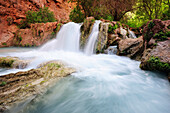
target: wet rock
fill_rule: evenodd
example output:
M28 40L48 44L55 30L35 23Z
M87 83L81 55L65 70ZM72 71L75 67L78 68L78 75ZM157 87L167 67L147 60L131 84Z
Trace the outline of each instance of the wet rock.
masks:
M103 53L104 49L106 49L107 45L108 37L108 27L110 23L106 23L102 22L100 24L98 37L97 42L96 52L99 53Z
M85 45L88 39L88 38L92 31L94 23L95 23L95 21L94 17L87 17L84 21L83 25L81 26L81 30L80 43L81 48L83 48Z
M140 68L146 70L155 70L165 72L170 72L170 40L166 40L168 41L158 42L156 47L152 49L148 48L150 49L145 50L143 54L144 54L141 60Z
M56 81L73 73L76 71L74 68L68 67L68 66L57 61L51 61L53 62L46 63L36 69L32 69L28 71L20 72L12 74L4 75L5 76L0 76L0 111L4 112L4 110L7 111L13 111L18 112L16 108L22 103L24 106L27 102L28 103L37 96L42 94L45 93L48 88L52 86L56 83Z
M144 51L141 51L143 47L143 37L139 37L141 38L131 39L132 38L125 39L121 39L123 40L119 41L118 46L118 53L116 54L121 55L127 56L133 59L139 60L142 52Z
M20 60L19 58L15 57L0 57L0 67L3 68L13 68L22 69L26 67L30 62L30 60Z

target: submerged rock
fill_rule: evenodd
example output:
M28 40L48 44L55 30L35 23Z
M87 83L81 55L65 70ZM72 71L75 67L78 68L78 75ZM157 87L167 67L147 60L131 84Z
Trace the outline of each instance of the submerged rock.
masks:
M19 104L28 101L30 101L36 97L36 96L46 92L47 88L51 86L58 80L63 77L65 77L76 71L75 69L67 66L63 63L59 61L50 61L52 62L48 62L41 65L36 69L32 69L28 71L15 73L2 76L0 76L0 111L5 112L3 111L8 111L17 112L19 111L15 111Z
M118 53L116 54L121 55L127 56L133 59L139 60L143 51L142 47L143 49L143 39L141 36L140 38L132 39L131 38L125 39L121 39L123 40L119 41L118 46Z
M22 60L16 57L11 57L7 56L9 57L0 57L0 67L3 68L15 68L22 69L26 67L30 62L30 60Z

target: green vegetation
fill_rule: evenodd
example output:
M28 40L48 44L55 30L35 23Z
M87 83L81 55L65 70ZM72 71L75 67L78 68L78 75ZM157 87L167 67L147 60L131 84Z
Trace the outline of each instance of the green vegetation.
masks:
M60 29L62 24L60 23L57 24L56 32L58 32Z
M84 15L81 11L79 6L78 6L72 10L69 16L70 20L71 20L78 23L83 22L83 21L85 17Z
M5 58L1 58L0 61L0 67L12 67L12 65L14 61L13 59L7 58L3 57Z
M83 22L84 18L92 16L96 19L104 19L112 21L122 21L120 22L129 25L130 27L137 28L141 27L142 25L146 23L150 20L155 19L169 20L170 18L170 13L169 0L92 0L70 0L70 2L72 2L76 3L76 6L70 15L70 20L74 21L75 22Z
M158 39L155 41L161 41L168 40L168 38L170 35L170 31L165 32L165 33L161 31L157 33L153 36L154 39Z
M43 8L36 12L37 11L30 11L26 12L26 20L20 22L22 23L20 26L20 28L24 28L29 27L31 23L39 23L54 22L55 21L55 17L53 13L54 12L52 12L47 8L49 7L45 7Z
M151 29L156 25L151 21L148 25L148 28Z
M161 60L157 57L151 56L147 62L149 63L149 68L152 70L167 71L170 71L170 64L159 61Z
M61 65L55 63L51 63L47 65L49 66L47 67L54 67L61 68Z
M0 85L1 86L5 86L7 83L4 81L2 81Z
M22 37L20 35L19 37L19 41L22 41Z
M7 44L8 43L3 42L5 43L3 43L1 44L6 46Z
M111 26L113 25L109 25L108 33L109 33L113 34L115 29L117 29L119 27L118 24L114 24L116 25Z

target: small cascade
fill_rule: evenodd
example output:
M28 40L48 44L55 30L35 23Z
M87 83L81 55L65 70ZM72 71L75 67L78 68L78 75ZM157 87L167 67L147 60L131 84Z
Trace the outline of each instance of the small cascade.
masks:
M103 51L107 54L111 54L110 55L118 53L117 52L117 46L109 46L107 50Z
M127 31L121 27L120 28L120 34L124 36L123 37L125 40L127 38L126 33L127 35Z
M93 27L92 31L89 37L86 45L84 50L85 54L90 55L94 53L95 45L98 35L99 31L99 25L101 21L95 21L95 23Z
M137 38L133 31L129 30L128 29L129 37L129 38L133 38L133 39Z
M70 22L62 26L61 30L58 33L56 37L57 38L50 41L40 48L40 50L45 51L57 50L61 50L68 51L77 52L79 51L79 47L80 33L80 29L81 25L73 22Z

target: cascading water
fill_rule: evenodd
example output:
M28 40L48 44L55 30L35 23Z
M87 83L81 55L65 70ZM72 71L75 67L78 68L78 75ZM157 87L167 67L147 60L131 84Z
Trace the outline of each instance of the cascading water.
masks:
M80 29L81 25L80 24L72 23L74 22L70 22L67 24L63 25L61 29L57 35L56 39L52 40L44 45L44 46L41 47L40 50L48 50L46 51L53 50L57 50L72 51L77 52L79 51L79 47L80 33Z
M30 103L23 109L18 113L169 113L170 109L170 86L168 81L163 73L157 73L148 71L144 71L139 68L140 62L131 60L129 58L112 55L107 55L103 54L88 56L80 52L71 52L66 50L72 50L77 51L78 46L70 46L77 43L69 40L74 40L75 36L79 37L79 24L70 23L65 25L64 25L56 39L46 44L40 49L32 51L26 52L20 52L4 53L0 56L16 56L22 58L27 58L34 57L34 59L28 67L27 69L35 68L41 63L46 61L55 60L61 60L76 68L78 73L75 73L70 76L60 80L54 87L48 90L46 94L38 98ZM66 47L68 42L72 44L69 45L70 48ZM59 47L60 48L67 51L58 51ZM65 39L57 40L62 37ZM57 44L62 44L64 45L57 46ZM74 35L70 33L78 33L73 36ZM3 70L0 70L0 74L1 74ZM8 70L8 74L12 71ZM41 51L43 50L49 50L47 51ZM67 26L66 29L64 26ZM79 38L76 39L79 40Z
M133 38L133 39L137 38L133 31L129 30L128 29L129 34L129 38Z
M90 55L92 55L94 53L95 45L98 35L99 31L99 25L101 21L95 21L94 26L90 35L88 39L88 41L85 47L85 51L84 49L85 54Z

